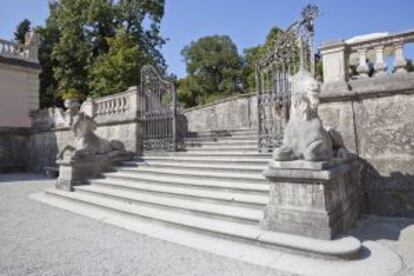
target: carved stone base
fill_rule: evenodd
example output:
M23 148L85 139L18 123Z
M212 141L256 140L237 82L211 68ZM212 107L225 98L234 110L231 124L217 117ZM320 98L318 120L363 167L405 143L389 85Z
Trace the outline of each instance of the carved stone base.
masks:
M298 161L284 162L271 162L269 166L264 172L270 183L270 200L264 211L264 217L261 223L263 229L324 239L332 239L353 225L359 213L360 192L359 188L360 176L360 168L359 161L355 160L346 162L334 160L319 162Z
M64 160L66 159L55 161L59 166L59 176L55 185L56 189L68 191L73 191L73 186L88 184L88 179L93 178L99 177L104 172L111 171L114 164L123 161L131 159L131 154L127 153L122 154L117 154L117 156L103 155L97 155L93 157L78 159L72 160L74 159Z

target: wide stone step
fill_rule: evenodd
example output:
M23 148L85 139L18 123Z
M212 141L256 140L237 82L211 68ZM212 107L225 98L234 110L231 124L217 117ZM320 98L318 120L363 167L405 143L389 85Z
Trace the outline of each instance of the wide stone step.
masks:
M89 214L95 213L98 207L101 211L99 217L111 216L114 212L138 219L143 219L173 226L210 235L230 238L268 247L282 248L295 251L302 254L307 253L326 256L344 258L357 256L362 244L354 238L350 237L343 238L331 241L327 240L321 240L294 235L260 230L259 225L251 225L240 223L233 221L226 221L184 213L177 212L173 210L166 210L149 206L138 205L125 203L121 201L87 194L59 191L54 189L45 191L45 196L52 198L49 200L44 198L38 199L56 206L63 206L62 200L68 202L64 208L68 210L78 210L83 209L82 213ZM101 215L102 213L107 211L107 215ZM53 199L59 199L59 201L53 201Z
M134 191L129 191L112 188L110 186L104 187L92 185L76 186L76 192L90 193L94 195L101 196L112 199L117 199L126 203L139 204L143 204L170 210L174 209L180 212L187 212L208 217L226 220L234 220L242 223L251 224L258 224L264 212L261 210L244 207L216 203L205 202L198 200L169 197L161 194L150 194L136 190Z
M245 151L252 152L257 152L258 150L257 146L245 145L204 145L204 144L199 147L198 147L187 148L188 153L189 152L207 151L212 152L218 151L231 152L247 152Z
M198 152L192 151L185 152L146 152L142 158L159 156L170 157L184 157L182 156L191 157L211 157L225 159L232 159L236 158L241 159L262 159L268 161L271 159L271 153L246 152L239 152L217 151Z
M91 184L104 187L108 187L130 191L138 191L153 194L160 194L179 198L200 200L215 203L247 207L252 208L262 208L268 203L269 191L259 190L259 187L250 187L250 190L244 189L224 188L221 186L199 186L180 183L173 183L158 181L152 181L144 179L138 179L132 178L127 175L112 175L114 176L109 176L105 179L97 179L89 181Z
M125 166L134 167L139 167L148 166L156 168L174 168L190 170L195 170L218 171L224 171L242 173L240 174L249 173L247 174L253 173L262 174L262 172L266 167L265 163L260 165L238 164L231 164L226 163L216 164L208 162L186 161L176 162L172 160L166 160L156 161L144 160L142 161L128 161L121 163Z
M259 136L250 134L248 135L236 135L230 136L216 137L217 141L256 141L257 143L258 137Z
M262 174L256 173L245 173L223 172L211 170L212 171L202 170L188 170L180 168L161 168L146 166L136 168L130 167L118 167L116 168L118 172L124 172L140 174L155 175L167 175L173 177L187 177L193 179L202 179L230 181L237 181L259 183L266 183L266 178Z
M214 141L210 141L202 142L201 145L204 146L212 146L210 145L224 146L228 145L235 146L247 146L245 145L251 146L255 146L257 149L257 139L255 140L245 140L235 141L227 140L221 141L223 140Z
M265 167L269 163L269 159L257 158L244 158L246 159L238 158L222 158L218 157L190 156L173 156L151 155L147 155L144 157L136 157L134 161L146 161L150 162L154 161L171 162L177 163L182 162L205 163L213 165L221 165L225 164L230 165L260 165Z
M208 189L209 190L216 190L219 192L226 191L230 190L235 192L252 193L269 193L269 185L266 183L253 183L241 181L222 181L203 179L190 179L186 177L173 177L166 175L152 175L140 174L124 172L116 172L114 173L108 173L104 174L105 178L109 180L117 179L126 180L137 182L141 182L153 184L159 184L168 185L168 187L178 186L179 187L186 187L191 188L194 190ZM98 181L97 179L91 181ZM155 187L159 186L153 185ZM100 178L99 181L102 181Z

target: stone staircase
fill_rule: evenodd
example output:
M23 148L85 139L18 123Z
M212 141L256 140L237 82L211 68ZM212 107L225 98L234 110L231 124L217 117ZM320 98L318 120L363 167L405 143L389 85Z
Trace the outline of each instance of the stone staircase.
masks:
M223 136L214 137L204 136L192 140L186 152L164 153L152 153L136 158L132 161L125 162L113 172L105 173L103 178L90 180L90 185L76 186L74 193L51 189L44 192L46 197L100 209L109 212L128 216L134 219L146 220L155 223L167 224L168 227L175 227L200 233L228 238L256 244L280 248L293 248L303 250L308 253L342 256L354 254L357 246L345 239L334 241L319 241L309 238L261 230L259 224L269 197L269 187L262 172L271 156L257 152L257 133L253 131L236 131Z

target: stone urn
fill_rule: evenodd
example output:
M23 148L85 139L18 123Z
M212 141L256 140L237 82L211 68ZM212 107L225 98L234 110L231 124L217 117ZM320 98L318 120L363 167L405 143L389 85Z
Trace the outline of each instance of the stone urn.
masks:
M66 99L64 102L64 107L72 114L74 114L78 112L80 108L80 104L78 99L73 98L71 99Z

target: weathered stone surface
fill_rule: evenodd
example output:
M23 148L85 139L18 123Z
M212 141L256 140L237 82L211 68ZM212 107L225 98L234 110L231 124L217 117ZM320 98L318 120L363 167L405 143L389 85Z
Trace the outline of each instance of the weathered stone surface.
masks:
M367 193L368 205L368 211L383 215L391 215L414 216L414 118L414 95L395 95L391 97L372 99L367 99L361 102L355 104L356 125L359 147L359 155L366 160L366 164L363 175L363 186Z
M7 172L18 172L25 171L26 167L26 160L27 144L29 137L29 129L23 128L9 128L0 128L0 173Z
M32 132L28 139L27 166L29 171L38 172L43 171L43 168L49 166L55 166L56 155L67 145L71 145L74 140L74 136L69 128L60 128L39 132ZM127 151L138 154L142 153L142 131L138 122L129 122L127 123L122 123L98 126L96 133L103 138L106 139L118 140L124 144Z
M87 158L80 160L58 160L57 163L59 166L59 177L57 180L55 187L60 190L69 191L73 191L73 186L83 185L88 183L88 179L93 178L99 177L102 173L111 169L111 161L104 155L99 156L95 156Z
M269 203L264 211L264 215L261 225L263 229L313 237L323 239L331 239L340 233L351 227L358 215L359 211L360 191L359 192L360 178L360 166L359 161L352 161L347 164L337 165L328 169L319 171L300 168L292 169L282 169L273 167L269 167L263 174L269 179L270 187L270 198ZM292 173L285 173L290 170Z
M350 101L346 101L344 102L333 102L321 103L318 108L318 113L321 119L326 127L331 127L335 129L340 132L344 141L345 147L351 152L356 152L356 143L354 123L353 112L353 103Z
M343 164L344 159L337 158L333 158L328 160L322 161L309 161L303 160L281 161L277 161L273 160L269 161L269 166L270 168L291 169L298 169L315 170L317 171L327 169L334 166ZM352 156L352 158L357 158L354 156Z
M121 123L109 125L102 125L97 128L96 133L103 138L108 139L120 141L124 144L126 150L138 154L142 154L142 129L140 124L136 122L130 122L126 123Z
M354 150L364 161L364 167L362 175L362 187L365 193L364 212L381 215L402 216L414 216L414 142L414 74L409 74L403 77L373 78L349 82L353 89L347 93L337 94L333 91L324 91L318 112L324 121L342 132L346 147Z
M188 126L187 127L189 132L217 131L224 130L257 129L257 103L255 95L249 94L219 101L215 103L199 107L188 109L183 112L186 117Z

